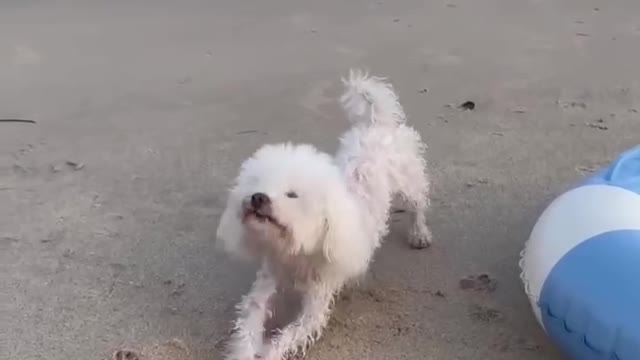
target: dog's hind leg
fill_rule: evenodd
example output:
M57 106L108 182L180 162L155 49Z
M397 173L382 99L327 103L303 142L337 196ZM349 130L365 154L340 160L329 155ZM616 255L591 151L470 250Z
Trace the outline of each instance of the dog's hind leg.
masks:
M420 249L429 247L432 243L432 234L430 228L427 226L425 212L428 206L424 203L416 202L413 204L414 208L411 213L412 217L412 225L408 238L409 243L413 248Z
M432 234L426 222L426 212L429 206L429 189L430 185L426 170L426 161L418 154L413 154L406 158L399 175L398 184L403 197L408 205L411 217L410 224L411 228L408 235L408 242L413 248L420 249L429 247L432 242Z

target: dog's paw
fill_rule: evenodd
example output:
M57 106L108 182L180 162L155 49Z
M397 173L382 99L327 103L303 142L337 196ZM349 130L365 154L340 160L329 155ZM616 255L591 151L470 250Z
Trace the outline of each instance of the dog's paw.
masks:
M226 360L253 360L262 359L260 356L253 351L247 349L243 350L236 349L229 352L228 352L224 358Z
M422 249L429 248L432 243L432 234L429 228L425 226L421 227L416 226L413 230L409 235L408 241L410 246L414 249Z
M263 359L256 354L252 354L246 353L244 354L238 354L228 355L223 359L228 360L254 360Z

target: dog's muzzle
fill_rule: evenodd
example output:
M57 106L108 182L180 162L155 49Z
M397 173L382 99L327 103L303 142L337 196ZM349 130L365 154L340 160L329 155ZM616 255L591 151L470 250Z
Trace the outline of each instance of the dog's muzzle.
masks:
M256 210L262 209L263 207L268 206L272 203L270 199L266 194L262 193L256 193L252 195L250 199L250 203L253 209Z
M254 194L244 199L243 204L245 214L250 215L248 214L254 215L259 218L264 218L268 220L272 220L273 211L272 210L272 204L271 200L267 194L261 193L254 193Z

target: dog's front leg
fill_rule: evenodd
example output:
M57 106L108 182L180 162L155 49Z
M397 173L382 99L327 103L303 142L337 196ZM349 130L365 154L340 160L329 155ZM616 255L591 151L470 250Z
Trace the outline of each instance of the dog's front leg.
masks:
M267 305L269 299L276 291L276 285L275 280L266 265L257 273L257 277L250 291L237 306L238 316L229 342L227 348L226 360L253 360L257 358L258 351L263 347L264 325L266 319L269 315Z
M285 327L268 343L265 346L259 357L261 360L280 360L299 351L305 352L307 347L317 340L328 321L332 304L334 299L335 289L324 284L315 284L303 295L301 313L295 321Z

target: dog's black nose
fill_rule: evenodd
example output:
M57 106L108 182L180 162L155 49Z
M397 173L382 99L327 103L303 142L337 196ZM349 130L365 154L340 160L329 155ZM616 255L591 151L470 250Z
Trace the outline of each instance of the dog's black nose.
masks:
M262 193L256 193L251 196L251 204L254 209L259 209L266 205L270 205L270 199L266 194Z

